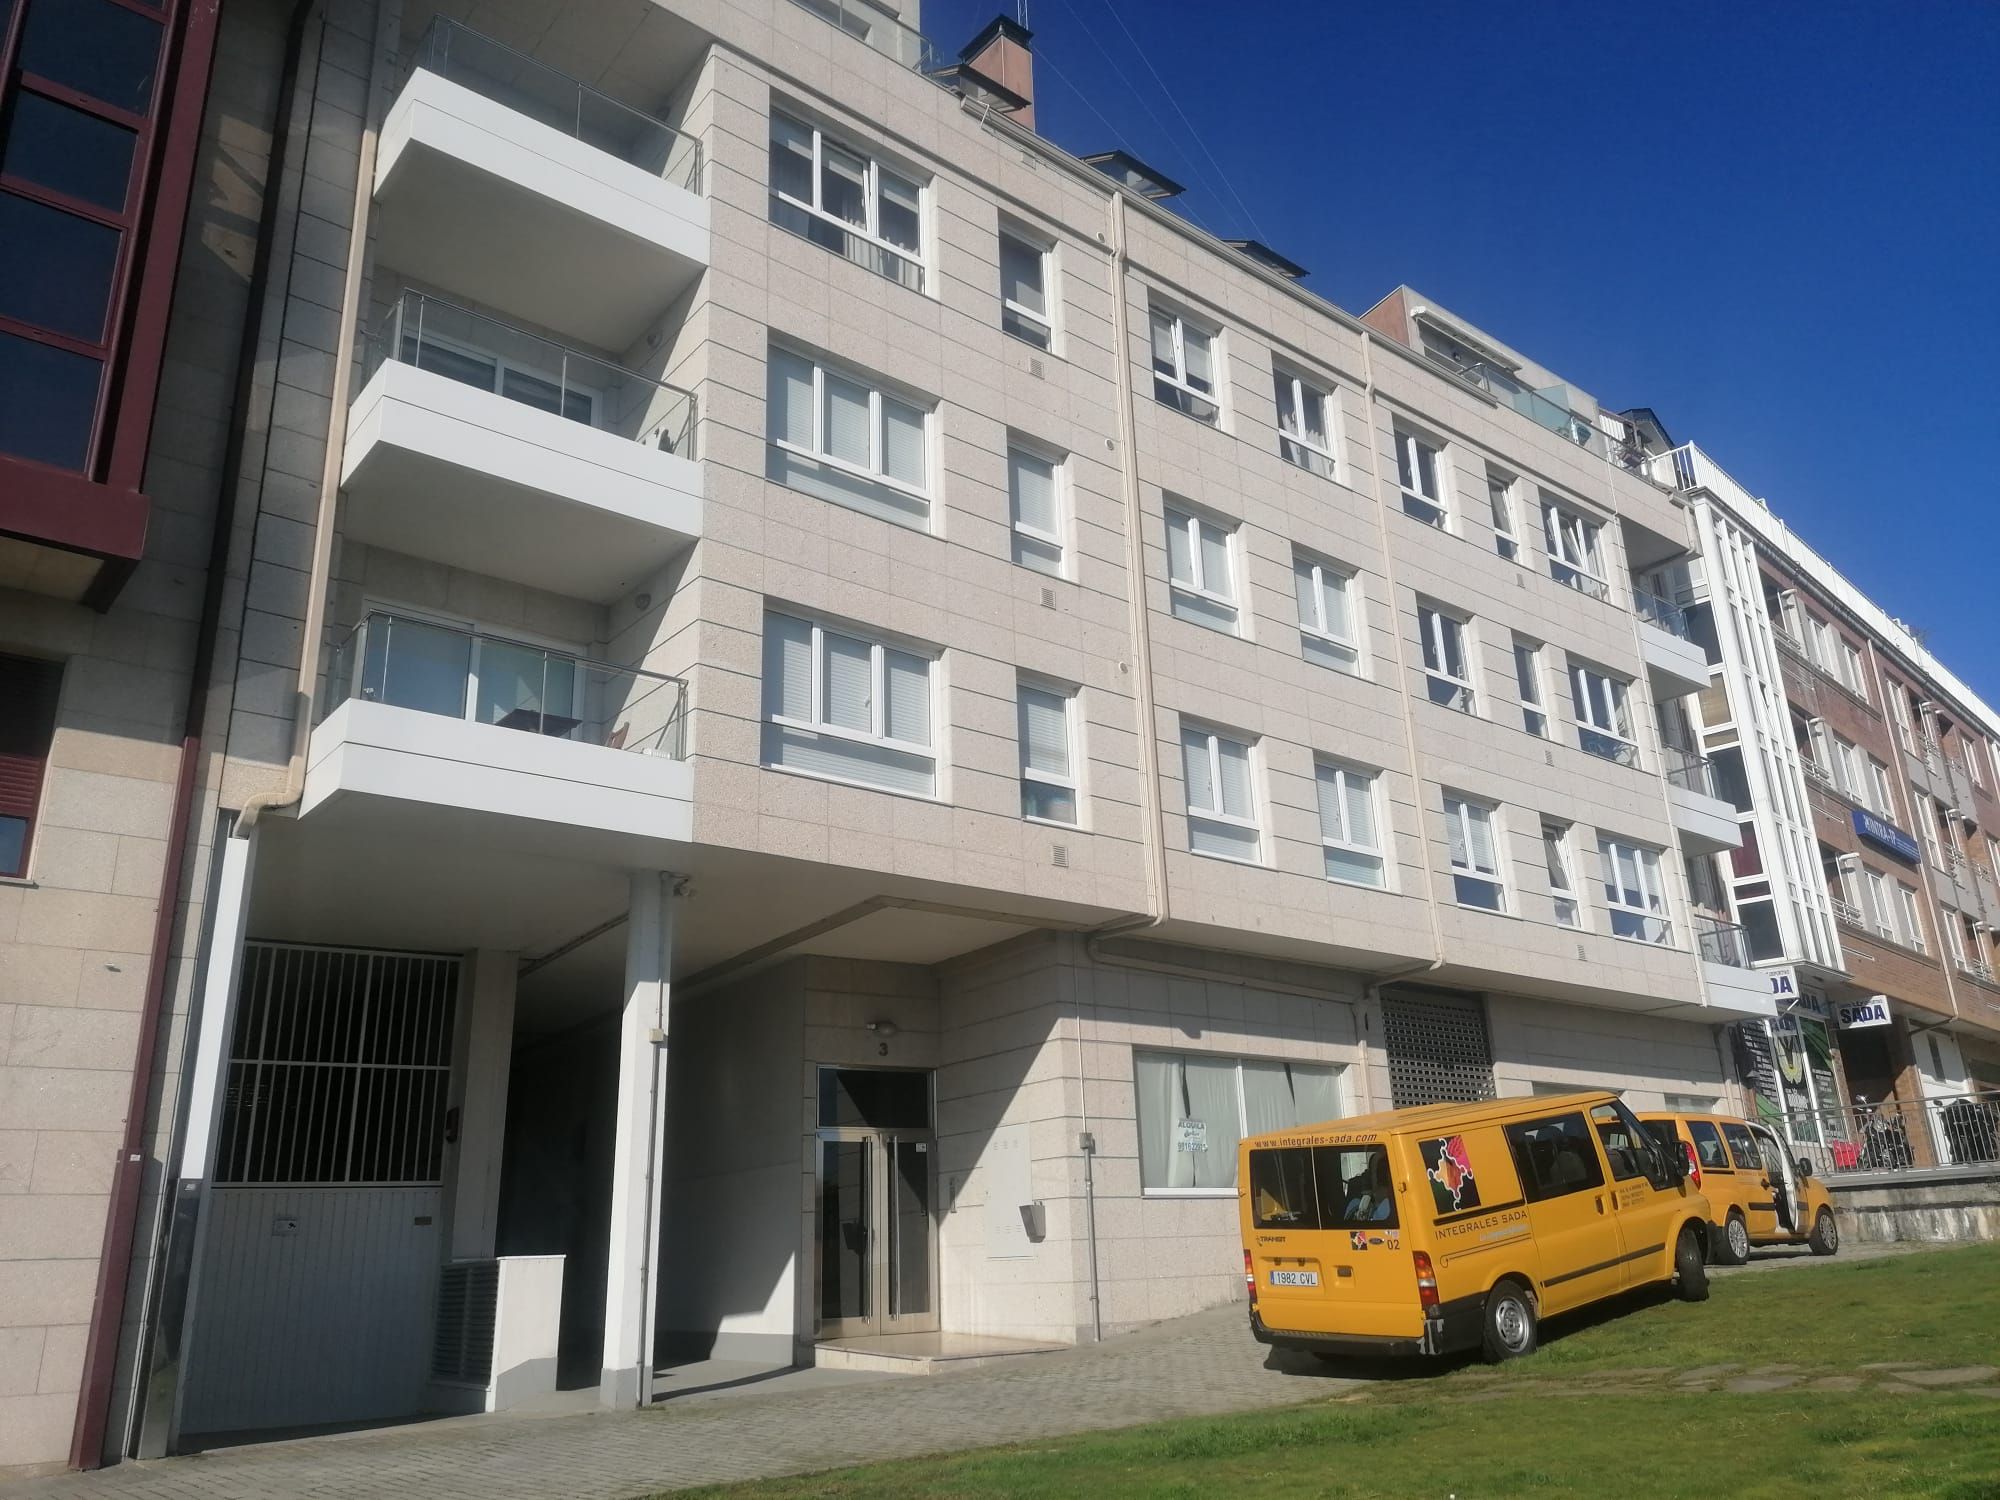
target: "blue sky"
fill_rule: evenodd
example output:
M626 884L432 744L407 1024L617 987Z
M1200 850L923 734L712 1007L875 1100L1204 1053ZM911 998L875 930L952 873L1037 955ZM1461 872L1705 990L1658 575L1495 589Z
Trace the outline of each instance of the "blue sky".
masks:
M1629 6L1328 0L1284 5L1148 0L1030 0L1041 131L1079 154L1122 144L1191 188L1179 205L1220 235L1258 237L1311 270L1311 287L1356 314L1405 281L1614 406L1652 405L1677 441L1694 440L1889 611L1916 625L1946 664L2000 708L2000 644L1993 573L2000 524L2000 5L1971 0ZM994 0L924 0L925 30L950 55L997 11Z

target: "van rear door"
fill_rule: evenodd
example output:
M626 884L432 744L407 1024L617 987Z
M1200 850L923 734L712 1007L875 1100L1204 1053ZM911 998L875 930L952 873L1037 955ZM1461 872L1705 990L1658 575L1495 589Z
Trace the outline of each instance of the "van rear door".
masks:
M1372 1142L1334 1145L1280 1145L1250 1148L1248 1185L1251 1264L1263 1323L1273 1329L1388 1337L1416 1337L1422 1330L1422 1314L1410 1256L1404 1249L1389 1154L1384 1143Z

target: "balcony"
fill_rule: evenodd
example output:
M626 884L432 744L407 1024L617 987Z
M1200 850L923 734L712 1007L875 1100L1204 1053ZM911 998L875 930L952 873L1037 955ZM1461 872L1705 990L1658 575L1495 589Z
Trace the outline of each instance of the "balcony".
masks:
M662 840L685 842L691 837L691 770L684 758L686 692L680 678L592 661L560 650L434 620L376 611L342 640L328 674L325 713L311 737L302 816L323 818L419 803L442 811L455 834L508 835L539 852L603 858L642 857Z
M440 17L419 45L414 68L383 125L375 182L379 263L458 295L604 348L625 349L638 340L705 268L709 259L709 205L702 195L703 157L700 142L527 56Z
M616 598L692 543L701 529L703 470L692 458L697 414L695 396L437 299L410 292L396 302L367 346L367 379L353 405L342 471L345 534L352 540L600 603Z
M1656 692L1663 696L1679 697L1706 689L1711 678L1706 652L1692 640L1686 614L1680 607L1649 592L1635 587L1634 606L1639 622L1641 652Z
M1672 744L1662 744L1662 758L1675 827L1679 830L1685 853L1713 854L1741 846L1741 828L1735 806L1719 795L1712 764L1707 758Z
M1751 961L1746 931L1741 925L1697 912L1693 920L1697 948L1704 962L1722 964L1741 969L1751 968Z
M1751 967L1753 962L1745 929L1741 925L1699 912L1692 919L1696 947L1701 963L1705 998L1710 1006L1750 1015L1770 1016L1777 1012L1770 975Z
M944 62L921 32L903 23L884 10L863 0L794 0L795 4L902 65L927 74Z

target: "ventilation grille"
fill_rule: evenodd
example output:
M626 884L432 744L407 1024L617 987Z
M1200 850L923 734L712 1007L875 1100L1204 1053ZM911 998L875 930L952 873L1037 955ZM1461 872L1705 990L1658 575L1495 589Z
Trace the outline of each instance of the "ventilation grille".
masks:
M1383 997L1384 1044L1389 1066L1392 1104L1397 1107L1445 1102L1477 1102L1495 1097L1490 1046L1482 1006L1477 1000L1439 993Z
M499 1267L497 1260L456 1262L441 1267L431 1366L431 1378L485 1387L490 1381L496 1320Z
M1052 864L1057 868L1069 868L1069 851L1067 846L1062 844L1052 845Z

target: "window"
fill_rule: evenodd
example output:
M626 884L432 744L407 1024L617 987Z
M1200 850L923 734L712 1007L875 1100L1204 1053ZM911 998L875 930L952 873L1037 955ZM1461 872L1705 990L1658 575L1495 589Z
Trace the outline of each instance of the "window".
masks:
M1781 635L1803 651L1806 637L1801 619L1801 611L1796 591L1787 589L1778 594L1778 608L1773 620Z
M1920 752L1912 722L1908 690L1893 679L1888 679L1886 683L1888 701L1899 732L1899 737L1907 750L1914 754Z
M816 127L774 110L771 116L770 159L770 221L912 290L924 290L923 238L924 194L918 183L830 137Z
M1835 633L1827 621L1807 610L1805 617L1808 633L1809 658L1823 670L1831 674L1836 670L1835 647Z
M1181 735L1190 849L1197 853L1250 862L1259 859L1260 841L1253 787L1251 745L1205 728L1184 723Z
M1434 703L1468 713L1475 710L1475 694L1470 674L1465 642L1466 622L1432 605L1419 605L1418 618L1429 699Z
M1867 783L1862 768L1862 755L1857 746L1836 733L1833 737L1834 762L1833 769L1835 781L1840 790L1852 799L1865 802L1867 795Z
M1610 590L1605 578L1600 549L1601 525L1572 511L1544 496L1543 507L1546 543L1551 576L1559 582L1600 599L1608 598Z
M587 425L596 425L603 392L576 382L575 376L597 369L609 376L609 368L578 359L573 370L540 369L509 356L490 353L471 340L484 330L490 336L504 326L461 311L441 301L411 293L406 295L397 315L404 328L395 358L424 370Z
M1079 799L1073 720L1074 693L1067 689L1022 682L1017 686L1017 727L1020 761L1022 815L1029 819L1071 825L1077 824Z
M1614 1180L1625 1181L1646 1175L1646 1167L1654 1161L1654 1146L1641 1125L1621 1105L1601 1104L1591 1108L1590 1120L1597 1132Z
M1497 857L1493 807L1448 792L1443 799L1450 865L1456 898L1458 904L1497 912L1505 910L1505 892Z
M1294 558L1295 591L1299 614L1303 656L1308 660L1352 674L1359 674L1358 584L1350 573L1295 549Z
M1580 926L1580 912L1575 881L1573 876L1569 825L1544 820L1541 830L1549 886L1555 919L1559 925L1574 928Z
M1898 815L1887 765L1871 755L1868 759L1869 792L1868 801L1875 810L1894 822Z
M1924 925L1920 915L1918 894L1915 888L1900 880L1897 885L1899 927L1904 942L1910 947L1920 952L1928 952Z
M1337 465L1332 428L1329 418L1330 398L1326 392L1281 368L1275 368L1274 377L1281 455L1289 462L1331 479L1337 475Z
M1156 400L1212 426L1220 420L1217 402L1215 336L1177 313L1152 307L1150 321Z
M1239 1141L1246 1136L1338 1119L1344 1112L1342 1069L1334 1065L1194 1054L1133 1052L1142 1188L1147 1192L1235 1193Z
M1694 1145L1699 1163L1704 1170L1732 1170L1716 1125L1706 1120L1688 1120L1686 1124Z
M1489 469L1487 477L1491 518L1497 554L1505 559L1519 561L1521 549L1515 524L1512 495L1513 479Z
M1379 887L1387 884L1383 841L1379 832L1376 793L1377 772L1350 766L1320 762L1315 769L1326 877L1333 881Z
M0 654L0 702L7 706L0 714L0 877L26 877L45 773L54 730L61 671L57 663Z
M1941 925L1951 957L1962 964L1966 960L1968 931L1960 928L1960 923L1948 914ZM1974 940L1970 952L1976 959L1979 948ZM1964 918L1965 922L1970 925L1972 918Z
M896 523L927 529L931 514L929 441L930 411L908 399L891 394L874 381L777 346L770 350L768 373L768 476L775 481Z
M1864 866L1863 894L1867 921L1876 936L1892 941L1898 940L1898 920L1891 889L1892 882L1882 872Z
M1926 850L1933 865L1940 869L1948 869L1943 845L1939 837L1939 828L1942 818L1935 804L1922 793L1913 793L1916 819L1925 842Z
M1542 686L1539 647L1516 636L1513 649L1519 695L1526 732L1546 739L1550 733Z
M1966 747L1965 761L1970 778L1974 786L1983 790L1985 786L1984 774L1981 768L1982 757L1979 752L1979 745L1969 740ZM1987 747L1990 752L1992 745L1989 740Z
M1279 1147L1262 1148L1251 1151L1249 1193L1254 1227L1261 1230L1392 1229L1399 1226L1387 1148L1373 1143L1359 1146Z
M1596 1147L1582 1113L1573 1113L1547 1119L1510 1125L1504 1128L1525 1199L1531 1203L1602 1187L1604 1178Z
M937 760L933 736L933 658L789 615L770 611L764 616L764 765L926 797L937 792Z
M1007 456L1012 540L1012 558L1015 563L1056 577L1064 575L1066 548L1062 493L1062 463L1015 443L1010 443Z
M1626 765L1637 764L1637 746L1634 741L1629 705L1629 683L1588 665L1571 662L1571 681L1580 747L1588 753Z
M1005 333L1046 351L1053 347L1054 327L1050 289L1052 283L1050 250L1004 228L998 236L1001 286L1001 325Z
M1449 513L1442 486L1440 447L1406 430L1398 428L1395 433L1398 465L1398 474L1404 511L1415 519L1441 529L1448 529Z
M1609 910L1613 936L1663 945L1672 941L1671 922L1666 918L1667 907L1659 850L1601 836L1599 848L1605 899Z
M1838 676L1841 682L1851 691L1865 700L1869 697L1866 688L1866 676L1861 652L1853 642L1842 636L1839 640Z
M1728 1122L1721 1122L1721 1130L1729 1149L1730 1156L1734 1167L1741 1170L1763 1172L1763 1164L1755 1140L1747 1126Z
M1170 504L1165 509L1172 614L1179 618L1234 633L1238 630L1240 615L1233 578L1235 541L1233 529Z

